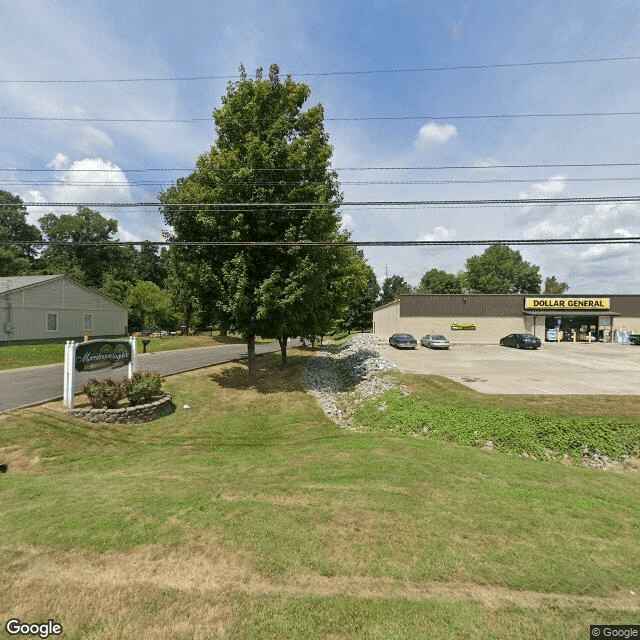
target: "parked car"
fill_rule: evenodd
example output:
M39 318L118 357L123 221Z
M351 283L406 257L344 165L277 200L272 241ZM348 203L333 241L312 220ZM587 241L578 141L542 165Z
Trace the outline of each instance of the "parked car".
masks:
M433 349L449 349L450 345L449 341L442 335L438 334L427 334L421 338L421 344L426 347Z
M630 333L629 336L629 343L632 344L636 345L640 345L640 334L636 333Z
M409 334L401 333L397 333L392 335L389 339L389 343L390 345L400 349L415 349L417 346L417 342L413 336Z
M541 340L538 338L530 334L518 333L513 333L500 339L500 345L505 346L514 347L518 349L523 348L538 349L541 345Z

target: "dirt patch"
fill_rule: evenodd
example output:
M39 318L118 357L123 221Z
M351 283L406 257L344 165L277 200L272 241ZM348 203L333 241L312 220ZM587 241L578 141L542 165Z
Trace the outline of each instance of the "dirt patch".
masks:
M81 552L67 553L33 549L23 550L6 568L6 576L11 583L10 590L16 600L14 607L23 610L35 593L75 594L81 599L89 597L89 593L100 592L115 605L122 590L127 589L142 593L146 590L169 590L189 593L194 599L204 595L210 602L212 594L237 591L258 595L278 593L300 596L329 596L347 594L365 598L399 598L477 601L492 609L507 605L533 609L548 607L581 607L586 609L640 612L640 598L628 592L609 597L601 597L519 590L467 582L414 582L361 576L345 577L338 576L328 577L315 574L300 574L273 581L251 571L248 565L223 549L216 541L195 540L177 549L150 546L127 552Z
M24 473L39 473L41 470L41 460L40 456L37 452L32 454L28 453L17 447L0 447L0 463L8 465L6 471L9 473L15 472Z

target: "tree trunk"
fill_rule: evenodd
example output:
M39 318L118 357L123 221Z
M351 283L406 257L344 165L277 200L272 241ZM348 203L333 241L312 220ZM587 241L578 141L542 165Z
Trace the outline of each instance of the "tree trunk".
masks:
M219 326L219 336L223 336L223 337L228 335L228 331L227 327L225 323L220 323Z
M281 368L283 369L287 367L287 336L283 336L278 339L280 345L281 353Z
M247 338L247 358L249 378L250 387L255 387L256 375L255 348L255 337L256 336L252 335Z
M193 312L193 305L192 303L188 303L186 307L185 314L186 334L189 335L191 320Z

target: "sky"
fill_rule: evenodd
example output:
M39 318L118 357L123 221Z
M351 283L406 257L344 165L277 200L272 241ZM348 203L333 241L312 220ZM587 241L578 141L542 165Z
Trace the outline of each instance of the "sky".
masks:
M640 175L640 115L552 117L547 114L640 112L640 60L608 60L640 56L640 12L636 0L537 0L333 0L298 2L291 0L171 0L0 0L0 188L21 196L26 203L93 202L154 202L160 191L192 171L197 158L216 141L211 115L242 63L250 74L273 63L312 89L308 106L321 103L345 202L549 198L638 195ZM549 239L640 236L640 203L625 204L391 207L342 206L342 222L356 241ZM547 275L568 283L570 293L638 293L640 288L640 245L512 246ZM364 253L380 281L396 273L415 286L426 271L435 268L457 273L468 257L483 252L483 246L367 247ZM164 221L156 209L97 209L118 220L120 240L162 240ZM51 206L28 207L31 223L50 211L63 212ZM532 166L603 164L639 163L635 166ZM31 119L25 118L83 118L95 121ZM196 120L192 122L144 122L140 120ZM356 120L367 116L397 119Z

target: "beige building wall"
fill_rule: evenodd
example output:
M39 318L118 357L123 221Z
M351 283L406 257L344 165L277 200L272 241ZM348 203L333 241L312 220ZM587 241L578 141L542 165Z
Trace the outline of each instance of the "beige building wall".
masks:
M533 317L507 318L485 317L446 318L442 317L408 317L399 319L397 331L409 333L419 340L422 336L432 333L438 333L443 335L452 342L460 344L466 343L473 344L497 343L500 338L511 333L520 332L533 333ZM476 330L451 330L452 322L474 323ZM538 336L543 339L542 332Z
M373 333L377 335L389 337L395 333L402 330L398 328L400 301L395 301L373 311Z

